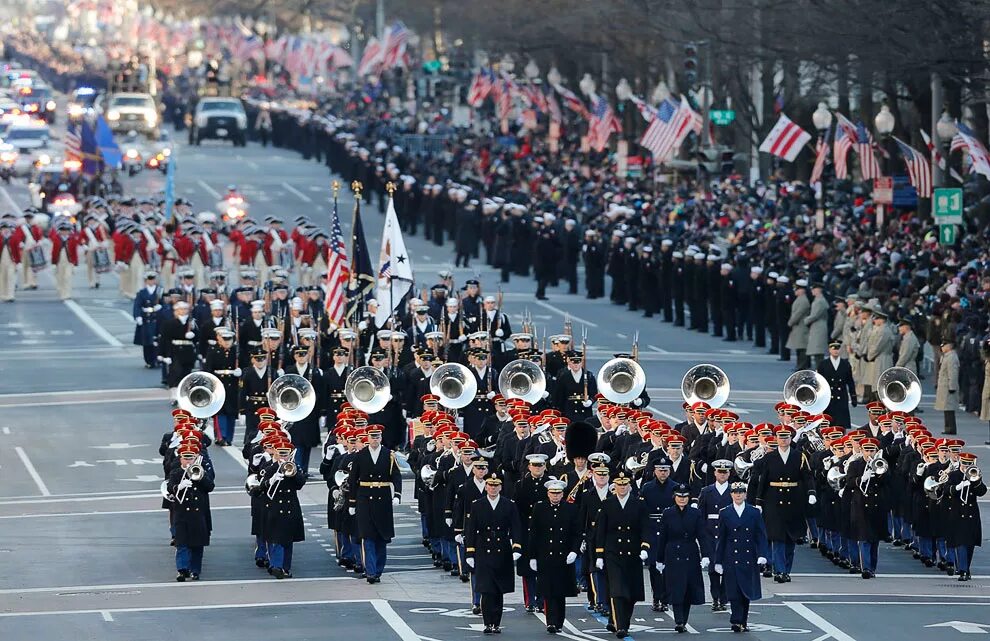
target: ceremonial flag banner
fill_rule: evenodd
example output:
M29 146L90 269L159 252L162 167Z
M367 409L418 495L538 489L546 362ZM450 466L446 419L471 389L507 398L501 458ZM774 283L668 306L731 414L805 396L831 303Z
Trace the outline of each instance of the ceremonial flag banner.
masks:
M915 188L920 198L930 198L932 194L932 184L931 165L928 159L919 151L913 148L895 137L894 139L898 146L907 167L909 179L911 183Z
M347 288L349 277L349 271L345 246L343 240L337 205L337 200L335 196L331 220L331 232L327 260L328 269L327 276L327 287L326 312L329 321L339 326L343 324L345 319Z
M761 145L759 151L780 157L789 162L793 161L804 146L811 139L811 135L790 120L785 114L781 113L780 118Z
M390 196L385 219L380 256L380 268L378 273L376 298L379 304L375 319L378 326L383 327L395 308L412 286L414 278L410 260L404 242L394 206L394 201Z
M358 196L355 203L354 221L352 228L352 252L349 287L349 306L347 316L352 318L356 313L371 296L375 286L376 280L372 271L369 253L360 214L360 199Z

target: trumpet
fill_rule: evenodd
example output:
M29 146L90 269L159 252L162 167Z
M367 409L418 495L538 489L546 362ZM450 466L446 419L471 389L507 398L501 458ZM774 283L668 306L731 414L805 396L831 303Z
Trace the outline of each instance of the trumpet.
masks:
M201 457L196 461L185 468L183 479L187 479L194 482L199 481L205 477L205 469L201 463ZM186 487L180 489L175 498L178 504L182 504L187 494L188 488Z
M795 440L799 439L803 436L804 440L816 451L824 451L826 448L824 442L818 433L815 426L811 425L806 425L796 432Z

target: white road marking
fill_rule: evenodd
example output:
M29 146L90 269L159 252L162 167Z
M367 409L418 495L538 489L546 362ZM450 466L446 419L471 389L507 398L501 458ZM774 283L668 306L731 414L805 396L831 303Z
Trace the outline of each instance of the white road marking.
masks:
M82 609L76 610L57 610L12 612L0 613L0 618L6 617L93 614L139 612L151 612L181 610L205 610L228 609L257 608L285 605L305 606L316 605L360 603L368 603L370 600L353 600L287 601L244 603L196 605L157 607L116 608L109 610ZM205 585L227 583L214 581L200 581L189 583L189 585ZM350 577L337 577L346 580L354 580ZM306 580L297 578L291 581L295 582ZM172 584L162 584L163 585L175 586Z
M127 510L107 511L72 512L41 514L0 515L0 520L7 519L46 518L98 516L106 516L132 514L159 514L163 511L160 508L156 509ZM228 510L249 509L251 505L236 505L232 506L214 506L210 509L215 512L219 510ZM301 503L301 505L316 505L315 501L314 503Z
M204 181L200 179L197 182L205 191L215 198L219 200L222 198L221 194Z
M51 494L41 477L25 452L20 446L15 447L15 451L22 462L28 473L32 478L43 496L51 496Z
M312 199L307 195L297 189L284 180L281 184L286 190L295 195L305 202L312 202Z
M114 622L114 619L110 611L104 610L101 613L102 617L105 622Z
M124 310L120 309L115 310L122 315L127 319L127 320L133 324L134 323L134 319L132 315L128 312Z
M2 428L2 431L4 435L10 435L11 433L10 428L5 426L5 427Z
M382 618L393 630L398 635L402 641L420 641L420 637L411 628L398 614L386 600L378 599L369 601Z
M21 209L21 206L17 204L15 200L10 195L6 188L0 186L0 191L3 197L13 210L18 211Z
M123 347L123 343L109 333L100 325L77 303L72 300L67 300L63 303L88 327L100 338L109 344L114 347Z
M855 641L855 639L841 630L824 618L810 609L805 604L796 602L785 602L786 606L810 623L828 634L837 641Z
M261 169L260 168L260 167L256 162L249 160L244 164L246 164L251 168L255 170Z
M544 301L535 301L535 304L549 310L566 318L568 318L577 323L580 323L589 327L599 327L596 323L586 320L558 308Z
M126 499L146 499L157 498L161 496L160 492L149 493L145 490L141 493L137 493L103 496L75 497L57 497L30 499L0 500L0 506L17 505L34 505L104 501ZM218 490L214 490L210 495L233 494L243 494L245 489ZM161 477L156 476L152 478L142 478L141 482L162 481ZM122 481L135 481L138 479L118 479Z
M668 351L651 344L647 345L647 348L655 352L665 354L669 353Z

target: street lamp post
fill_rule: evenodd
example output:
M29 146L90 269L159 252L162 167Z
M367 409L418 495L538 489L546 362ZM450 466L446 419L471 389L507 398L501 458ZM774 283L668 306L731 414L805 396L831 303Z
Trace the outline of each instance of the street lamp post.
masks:
M935 166L941 179L935 186L941 186L949 183L949 179L951 175L949 162L950 158L949 150L951 145L951 140L955 137L957 130L955 121L950 115L947 110L943 109L940 117L934 127L938 144L933 146L933 153L941 153L945 164L945 169L943 172L934 158Z
M833 117L825 102L820 102L812 117L813 123L819 133L819 140L824 144L824 139L832 123ZM820 230L824 228L825 224L825 217L824 206L826 188L824 182L824 166L817 188L816 228Z
M895 125L895 119L888 106L884 104L881 109L875 117L874 122L875 127L881 138L881 146L886 148L886 143L894 129ZM884 227L884 219L885 207L883 203L876 203L876 209L877 213L876 218L876 223L877 231L882 234ZM889 164L887 161L888 156L886 152L881 160L881 174L886 177L889 172Z

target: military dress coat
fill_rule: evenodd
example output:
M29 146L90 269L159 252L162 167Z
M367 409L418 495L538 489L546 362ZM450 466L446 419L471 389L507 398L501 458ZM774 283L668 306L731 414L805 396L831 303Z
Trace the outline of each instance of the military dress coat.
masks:
M608 588L608 594L612 597L640 601L645 598L642 563L639 552L648 548L646 528L650 522L645 503L630 492L623 507L616 495L611 495L604 501L599 517L595 540L595 559L603 559Z
M808 354L822 355L826 353L828 342L828 304L824 296L816 296L812 300L809 312L803 323L808 327L807 345L806 350Z
M789 331L788 337L785 346L789 349L806 349L808 344L809 328L804 322L810 312L811 306L807 296L796 296L791 306L790 315L787 324Z
M379 447L377 462L372 458L370 448L364 448L354 456L349 476L349 507L356 507L357 527L358 535L363 539L380 539L387 543L394 539L394 524L392 504L393 497L401 497L402 480L401 472L393 454L385 445Z
M214 488L214 479L209 473L201 479L195 482L186 490L182 503L174 502L173 507L176 546L191 547L208 546L210 542L210 509L208 495ZM180 494L179 484L185 476L185 469L176 464L170 472L167 481L167 490L173 496Z
M958 354L953 350L942 355L939 365L934 409L941 411L954 411L958 409L959 401L959 376L960 364Z
M575 571L576 563L567 564L566 559L570 553L579 554L582 535L577 505L562 500L556 505L551 504L549 500L544 500L534 505L528 528L528 545L524 553L524 558L537 560L537 590L540 595L546 597L569 597L578 595Z
M706 598L701 566L701 558L706 557L710 560L713 556L709 534L706 530L705 516L696 508L688 506L681 508L675 505L666 509L662 515L657 545L657 561L665 565L664 572L665 586L669 602L673 604L684 604L699 605L705 603Z
M805 514L809 495L816 495L810 467L804 454L797 449L791 447L786 463L778 450L771 452L760 459L759 476L755 492L756 504L762 507L769 539L773 541L793 541L805 536L807 528Z
M723 570L723 577L727 599L734 600L744 597L750 601L762 598L760 569L756 564L757 558L769 559L770 555L766 529L760 512L748 503L739 515L732 504L721 510L717 526L718 536L713 563L721 565Z
M291 477L285 477L279 482L272 483L271 479L279 469L281 463L272 460L265 468L265 475L261 488L261 496L264 502L264 539L271 544L287 545L305 540L305 527L301 508L297 493L305 484L306 476L301 470ZM278 486L269 499L269 493L274 485Z
M466 557L474 559L475 589L480 593L499 593L504 594L514 592L515 577L512 553L521 552L520 540L522 529L518 512L512 500L499 496L493 509L487 495L473 502L465 518L464 542Z

